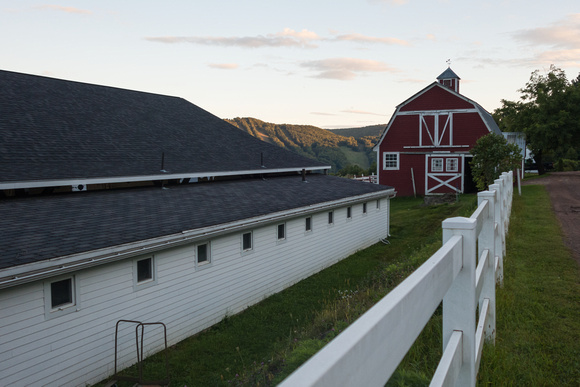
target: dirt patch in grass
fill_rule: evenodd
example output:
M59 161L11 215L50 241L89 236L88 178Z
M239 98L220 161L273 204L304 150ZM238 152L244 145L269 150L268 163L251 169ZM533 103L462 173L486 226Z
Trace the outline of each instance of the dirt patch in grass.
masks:
M580 171L573 171L571 172L555 172L551 173L547 176L522 182L522 185L544 185L549 195L553 210L561 225L564 235L564 241L571 250L575 260L580 265L580 226Z

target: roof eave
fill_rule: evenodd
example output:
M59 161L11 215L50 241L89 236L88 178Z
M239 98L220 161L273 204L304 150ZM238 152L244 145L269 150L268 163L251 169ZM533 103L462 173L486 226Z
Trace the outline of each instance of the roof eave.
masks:
M208 239L229 233L265 225L283 220L349 204L352 204L385 197L392 198L395 194L394 188L384 190L312 205L273 213L257 217L191 230L185 230L180 233L145 240L61 257L54 258L38 262L16 266L0 270L0 289L6 288L84 269L145 254L151 254L160 250Z
M331 166L324 165L322 166L311 166L287 168L279 168L267 169L269 168L234 171L210 171L186 173L163 173L155 175L147 175L108 177L78 178L46 180L36 180L5 182L0 182L0 190L15 189L73 186L93 184L104 184L123 183L183 179L245 175L293 172L299 172L303 170L310 171L331 169Z

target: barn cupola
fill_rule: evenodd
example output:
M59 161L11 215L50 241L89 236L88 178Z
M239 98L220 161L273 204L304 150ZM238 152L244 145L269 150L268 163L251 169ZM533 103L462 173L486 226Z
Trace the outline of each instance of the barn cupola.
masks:
M460 78L449 68L447 69L441 74L436 78L439 82L439 83L458 93L459 93L459 84Z

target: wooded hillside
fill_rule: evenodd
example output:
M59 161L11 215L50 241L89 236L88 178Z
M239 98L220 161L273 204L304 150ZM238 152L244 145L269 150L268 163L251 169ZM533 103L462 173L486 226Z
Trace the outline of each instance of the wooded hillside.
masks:
M372 149L378 139L379 130L374 127L343 129L333 131L307 125L272 124L253 118L238 118L226 119L226 121L254 136L262 140L288 149L302 155L327 163L332 166L332 173L351 165L357 165L363 169L368 169L375 160L376 156Z

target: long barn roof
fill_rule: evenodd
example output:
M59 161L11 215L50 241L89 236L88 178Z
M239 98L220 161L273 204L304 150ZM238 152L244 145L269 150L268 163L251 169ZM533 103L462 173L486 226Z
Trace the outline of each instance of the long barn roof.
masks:
M98 183L155 179L165 176L179 177L223 175L282 169L313 169L330 168L326 164L301 156L254 138L212 114L181 98L4 71L0 71L0 183L39 182L39 186L50 186L49 182L76 179L99 179Z

